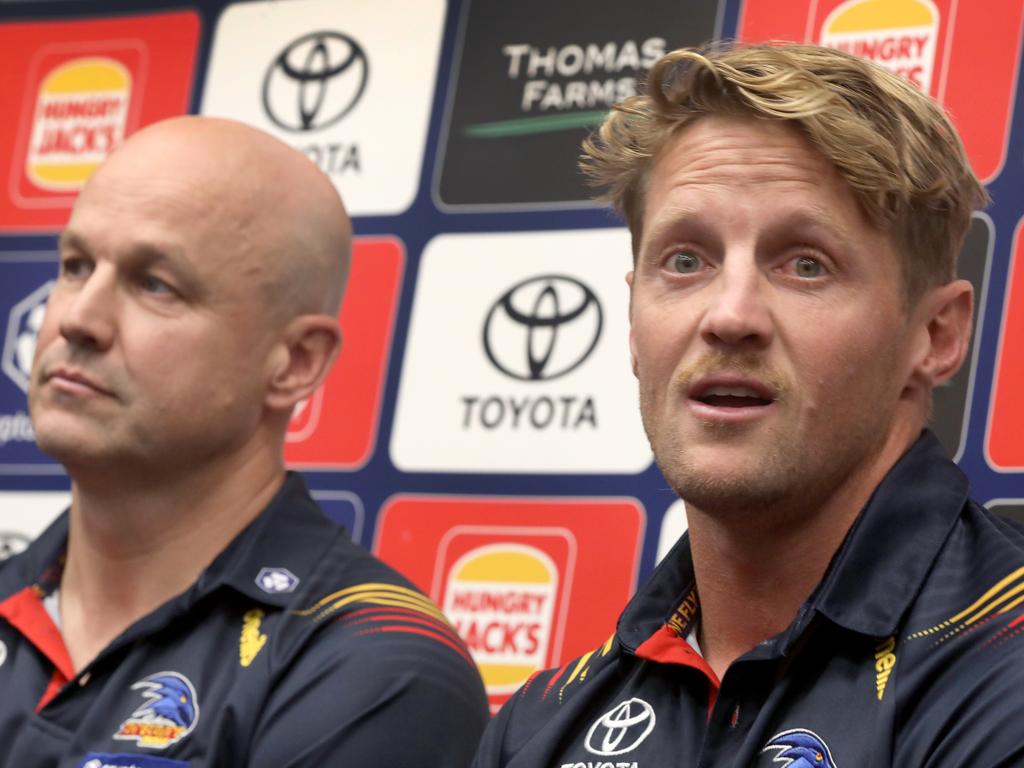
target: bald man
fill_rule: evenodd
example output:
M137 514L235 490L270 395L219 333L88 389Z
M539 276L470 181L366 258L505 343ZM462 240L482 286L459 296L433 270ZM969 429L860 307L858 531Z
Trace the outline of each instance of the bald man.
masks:
M339 350L338 310L350 255L351 226L333 185L307 158L259 131L230 121L191 117L159 123L134 135L95 172L79 197L59 245L59 273L39 336L28 401L39 446L63 464L72 480L72 506L32 547L0 568L0 766L180 768L184 766L352 766L385 768L467 765L486 719L486 701L479 677L461 642L434 605L402 577L360 549L316 507L299 476L284 471L283 444L292 408L319 388Z

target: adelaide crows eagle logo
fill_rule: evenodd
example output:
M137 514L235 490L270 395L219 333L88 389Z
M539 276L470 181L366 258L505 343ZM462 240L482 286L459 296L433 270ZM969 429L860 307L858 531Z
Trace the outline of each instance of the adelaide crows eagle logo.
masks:
M199 718L199 708L194 686L185 676L175 672L160 672L142 679L131 686L131 690L140 690L143 701L121 725L112 738L135 741L139 746L157 749L162 749L180 741L191 732Z
M761 751L775 750L776 754L772 756L775 763L779 763L787 768L837 768L827 745L817 734L805 729L791 729L778 734L771 739Z

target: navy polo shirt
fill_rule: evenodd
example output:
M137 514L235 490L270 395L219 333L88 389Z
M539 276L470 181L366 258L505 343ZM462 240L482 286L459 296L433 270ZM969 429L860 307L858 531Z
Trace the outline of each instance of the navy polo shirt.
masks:
M376 768L468 765L488 716L482 681L460 640L436 607L394 571L350 542L345 532L322 514L297 475L290 475L267 509L226 548L189 589L132 625L77 674L71 667L63 640L41 601L57 582L67 536L67 516L63 516L26 551L0 566L0 766L183 768L187 766L264 767L343 765Z
M536 674L505 706L486 731L474 768L701 768L747 766L761 768L1022 766L1024 755L1024 534L1017 525L995 516L968 499L968 481L927 432L881 482L831 562L822 580L787 629L734 661L720 682L686 638L700 615L688 537L682 538L627 606L612 637L604 645L561 668ZM775 552L767 542L764 557L801 557L799 552Z

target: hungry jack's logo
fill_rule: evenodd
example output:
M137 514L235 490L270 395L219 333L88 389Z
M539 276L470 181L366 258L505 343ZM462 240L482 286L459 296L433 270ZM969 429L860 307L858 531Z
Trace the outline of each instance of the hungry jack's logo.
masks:
M3 52L7 87L0 90L0 137L7 165L0 169L0 230L27 231L57 229L64 225L76 195L98 165L131 134L147 124L187 112L200 23L194 10L165 13L149 13L82 20L15 22L0 25L0 48Z
M847 0L829 13L822 26L819 43L869 59L906 78L923 91L930 93L935 69L940 15L932 0Z
M988 0L984 3L969 3L956 0L786 0L744 0L738 25L738 38L747 42L781 40L825 44L868 59L901 75L943 104L957 127L974 170L983 181L990 181L1003 167L1020 56L1024 2L1020 0Z
M479 666L493 712L534 672L583 655L605 640L614 627L619 610L633 590L644 521L643 509L634 499L598 499L514 497L398 496L386 502L380 514L374 551L389 564L399 569L446 611Z
M88 177L110 152L122 142L126 133L133 78L128 68L115 59L104 57L83 57L68 61L54 68L40 83L25 168L26 175L32 183L44 190L65 191L80 189Z
M467 645L480 671L490 695L512 694L534 671L547 665L555 622L555 610L559 595L559 568L551 557L542 550L528 544L504 542L476 547L458 558L448 570L442 607Z

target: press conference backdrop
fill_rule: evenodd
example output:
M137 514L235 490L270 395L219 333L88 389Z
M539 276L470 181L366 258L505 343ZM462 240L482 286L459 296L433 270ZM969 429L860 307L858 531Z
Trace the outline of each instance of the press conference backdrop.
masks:
M967 366L936 398L934 429L974 483L975 495L1003 513L1024 518L1024 244L1024 125L1019 78L1023 0L634 0L630 3L583 0L305 0L110 2L8 0L0 3L0 325L0 556L20 549L67 503L68 478L33 445L24 396L36 335L55 272L54 241L84 180L112 147L147 123L184 112L223 116L252 123L304 151L335 181L356 221L353 273L341 316L346 343L332 376L292 419L286 453L290 464L305 471L318 500L357 540L406 573L447 611L479 663L495 706L536 668L565 662L606 640L622 603L686 526L684 509L659 475L642 432L627 347L628 234L606 209L592 204L574 165L580 141L614 102L635 92L643 72L666 50L719 37L813 41L852 51L897 71L946 104L963 135L972 162L995 202L975 218L960 259L960 272L976 287L975 335Z

